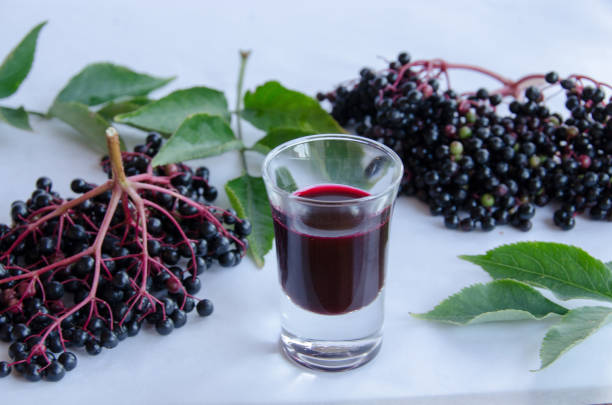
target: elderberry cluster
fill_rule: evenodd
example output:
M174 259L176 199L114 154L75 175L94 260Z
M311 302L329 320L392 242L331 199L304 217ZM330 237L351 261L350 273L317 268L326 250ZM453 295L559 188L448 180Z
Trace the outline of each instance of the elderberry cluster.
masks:
M101 246L100 270L96 273L96 260L90 250L101 228L113 194L108 190L87 199L59 216L41 222L40 218L60 207L66 207L72 199L65 200L52 189L52 181L46 177L38 178L34 192L27 201L15 201L11 206L12 226L0 224L0 341L11 343L8 351L10 362L0 360L0 377L6 377L14 369L30 381L58 381L78 364L74 351L83 349L90 355L100 354L103 349L112 349L125 339L138 334L144 322L152 324L160 335L167 335L186 324L187 314L195 309L201 317L213 313L213 303L207 299L199 300L194 297L201 289L200 275L217 262L224 267L236 266L245 254L251 226L247 220L238 218L233 210L223 210L208 204L216 197L216 189L208 184L209 174L207 167L199 167L195 171L183 164L171 166L169 175L162 169L153 169L148 165L162 143L160 135L149 134L146 145L136 147L135 152L123 154L125 171L132 175L152 173L151 183L168 181L165 189L187 197L202 205L200 210L165 192L145 190L140 195L147 203L146 227L147 231L146 252L148 267L143 265L142 228L135 227L137 214L132 202L124 196L111 220ZM70 188L77 194L89 193L97 186L76 178ZM34 230L20 240L20 236L33 226ZM146 267L149 276L143 276Z
M144 195L165 209L177 211L182 218L180 221L181 227L189 237L198 242L192 242L192 246L206 262L206 267L210 267L215 261L224 267L231 267L239 264L248 246L247 236L251 233L251 223L247 220L239 219L234 209L218 210L210 205L218 196L217 188L209 183L210 170L203 166L193 169L185 164L175 164L164 167L149 168L150 161L157 153L162 144L162 137L156 133L151 133L146 137L147 144L135 146L133 153L124 153L123 159L126 175L131 176L146 173L150 168L154 176L169 175L171 186L180 194L200 204L207 206L209 211L219 217L225 225L231 227L226 232L240 240L241 245L232 242L227 236L223 236L211 222L201 221L201 218L195 218L197 211L196 207L178 201L167 194L158 194L148 193ZM180 257L189 257L189 248L184 244L175 246L180 236L174 231L176 228L169 217L150 215L147 223L150 235L159 236L164 232L164 237L159 246L151 241L148 248L154 253L160 252L166 263L174 265ZM76 179L71 185L74 192L83 193L88 191L90 187L78 187L86 183ZM111 177L109 160L106 155L101 162L103 170ZM76 190L75 182L79 183Z
M404 52L381 73L364 68L355 84L336 88L333 92L318 95L319 101L328 100L332 103L332 115L342 125L353 129L359 134L376 140L394 149L403 160L405 171L400 192L427 202L432 215L443 215L446 228L470 231L478 227L488 232L498 225L509 224L524 231L531 230L535 207L555 203L554 224L565 230L574 228L576 214L585 212L594 220L610 220L612 216L612 104L600 86L574 76L561 80L555 71L541 76L547 90L560 87L566 96L564 113L551 112L545 102L543 89L533 86L527 87L521 97L515 98L499 92L490 93L484 88L467 95L459 95L452 89L442 87L447 70L430 71L428 63L412 62L409 54ZM498 111L501 103L507 103L509 113L503 114Z

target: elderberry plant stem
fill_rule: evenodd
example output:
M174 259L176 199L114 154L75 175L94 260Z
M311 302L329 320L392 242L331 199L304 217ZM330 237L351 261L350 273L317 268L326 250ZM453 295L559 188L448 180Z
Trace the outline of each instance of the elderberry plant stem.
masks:
M243 81L245 73L245 70L249 55L250 55L250 51L240 51L240 66L238 80L237 84L236 105L235 111L237 124L237 136L242 143L243 139L242 135L241 116L241 107L243 88ZM245 148L241 148L240 153L241 161L244 174L248 174L247 164L245 154Z
M107 144L109 152L109 156L114 179L115 179L122 185L126 185L126 177L123 166L123 162L121 153L119 140L119 136L115 128L110 127L106 130L107 140Z

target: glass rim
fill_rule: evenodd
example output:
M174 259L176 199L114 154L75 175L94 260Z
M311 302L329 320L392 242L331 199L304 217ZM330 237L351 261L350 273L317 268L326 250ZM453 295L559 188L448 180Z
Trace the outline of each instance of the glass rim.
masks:
M403 164L399 156L392 149L381 143L368 138L356 135L342 134L316 134L297 138L286 142L277 146L268 153L265 158L262 165L262 176L264 183L268 185L277 193L290 199L303 203L322 206L339 206L372 201L378 199L387 194L397 187L403 176ZM283 151L291 147L301 144L322 140L339 140L359 142L375 148L383 152L391 158L400 168L399 173L388 186L376 194L372 194L367 196L339 201L323 201L296 195L280 188L276 184L270 177L267 169L271 160Z

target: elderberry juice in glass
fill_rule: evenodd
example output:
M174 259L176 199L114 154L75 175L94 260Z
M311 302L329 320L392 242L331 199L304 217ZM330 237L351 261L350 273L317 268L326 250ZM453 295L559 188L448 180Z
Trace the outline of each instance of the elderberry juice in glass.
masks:
M345 135L316 135L301 138L281 145L267 155L263 168L263 176L272 209L281 291L282 326L280 344L285 354L297 362L311 368L326 370L345 370L364 364L375 356L382 342L383 308L389 224L403 169L400 158L386 146L365 138Z

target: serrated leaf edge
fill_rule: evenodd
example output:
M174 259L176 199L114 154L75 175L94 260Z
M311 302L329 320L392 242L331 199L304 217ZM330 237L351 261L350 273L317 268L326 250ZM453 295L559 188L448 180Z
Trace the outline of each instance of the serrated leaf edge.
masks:
M601 306L597 306L600 308L605 308L610 310L610 313L603 318L601 322L599 322L596 328L593 328L591 332L583 338L579 339L575 341L570 345L565 348L551 361L547 364L541 364L540 368L531 370L529 371L535 372L540 371L546 368L556 361L564 354L571 349L598 331L604 326L612 321L612 308ZM562 316L560 321L556 324L552 326L548 330L542 342L539 353L540 359L542 362L542 358L543 346L545 341L550 340L550 332L563 321L563 318L569 314L569 310L568 313Z
M166 142L162 148L154 158L151 163L153 166L157 166L176 162L167 161L159 163L157 159L163 149L168 143L172 136L179 132L181 128L185 125L187 121L197 116L217 117L221 118L226 125L230 132L235 136L233 131L227 122L223 118L222 116L217 115L213 115L206 113L194 113L187 116L179 126L175 132ZM221 150L217 155L231 150L240 149L243 145L242 141L237 138L222 145L230 145L227 149L222 147L217 148ZM209 154L204 156L200 155L191 155L194 157L179 160L181 161L191 160L195 159L208 157L216 155L214 154Z
M512 312L515 313L524 313L528 315L527 320L530 318L533 320L541 320L556 316L563 315L555 312L550 312L540 318L528 311L517 309L507 309L496 311L492 311L484 312L476 316L465 322L461 322L444 319L431 318L426 316L427 314L432 312L439 308L443 303L456 297L463 293L468 289L479 286L484 286L501 281L510 281L539 293L539 292L526 283L517 280L509 279L499 279L488 283L475 283L466 287L442 300L442 301L431 310L425 313L408 313L412 316L419 319L434 321L460 326L465 326L478 323L477 320L487 315L498 313ZM542 296L546 300L562 308L567 312L567 308L553 302Z
M133 111L127 113L119 114L113 117L113 121L134 127L146 131L155 130L164 135L170 135L170 133L142 126L125 120L132 118L141 114L143 110L146 110L151 108L161 101L173 95L178 92L182 92L197 89L206 89L218 93L223 96L226 102L226 105L229 105L224 92L216 89L204 86L196 86L187 88L175 90L165 96L151 102ZM218 116L220 117L229 124L231 117L229 110L227 116L202 112L198 113L198 112L191 114L184 119L183 122L195 114L205 114L213 116ZM178 131L178 127L175 132L176 133Z
M293 93L306 97L312 101L314 106L318 106L330 119L335 125L335 131L327 131L330 133L347 134L348 132L337 122L333 116L323 109L317 101L316 99L304 93L285 87L279 80L270 80L257 86L254 91L247 90L243 98L245 106L242 116L247 121L257 128L265 131L269 131L277 127L262 127L251 121L249 117L249 113L252 113L259 118L263 113L264 109L255 109L247 108L248 99L254 96L258 90L267 86L278 86L287 91ZM303 128L297 127L283 127L286 128L290 128L301 129ZM313 129L313 133L319 133L321 132Z
M574 245L552 242L530 241L523 241L519 242L501 245L493 249L488 250L484 255L459 255L458 257L463 260L467 261L482 267L482 262L508 268L526 273L540 275L536 273L532 273L516 267L499 263L494 261L488 260L487 256L499 248L517 246L531 243L536 244L547 244L574 248L586 254L595 260L600 261L581 248ZM569 298L558 294L554 291L551 290L546 286L531 280L521 280L521 282L537 287L549 290L558 298L565 301L572 299L595 299L590 296L577 296ZM567 284L577 289L585 290L602 297L600 300L605 301L612 301L612 296L607 296L598 291L596 291L580 286L575 285L565 280L556 279L556 278L546 274L546 278L552 279L558 282ZM487 270L483 268L484 271L491 275ZM611 269L602 262L610 271Z
M134 97L145 96L158 89L165 86L169 83L177 78L177 76L161 77L154 76L148 73L133 70L127 66L121 65L111 61L99 61L88 64L71 77L56 96L53 105L57 102L65 103L70 102L74 102L85 105L89 107L94 107L126 97ZM107 101L92 105L75 100L61 100L60 97L62 94L70 85L75 79L78 76L87 69L99 65L111 65L114 67L128 71L135 74L148 76L153 79L159 80L161 82L156 87L146 92L133 95L124 95Z

